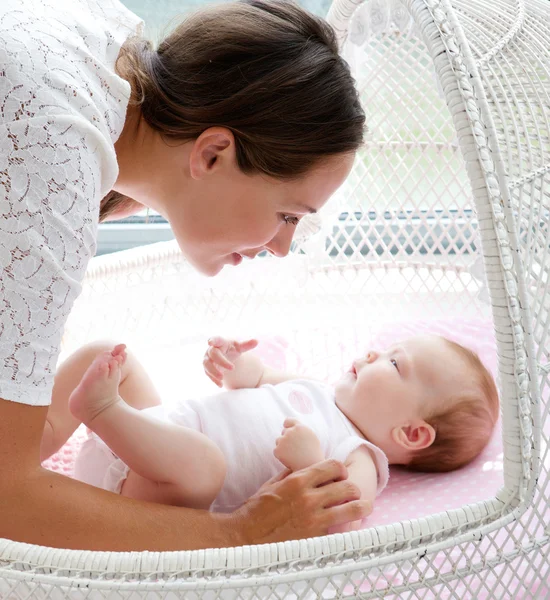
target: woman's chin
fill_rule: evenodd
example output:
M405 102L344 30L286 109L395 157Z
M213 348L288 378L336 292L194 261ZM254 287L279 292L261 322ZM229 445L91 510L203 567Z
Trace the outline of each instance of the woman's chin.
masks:
M209 277L214 277L224 268L225 262L221 260L214 262L208 262L201 260L194 260L188 257L186 257L189 264L199 273L204 276Z
M225 263L217 263L215 264L206 265L202 268L197 269L203 274L208 277L213 277L217 275L221 272L225 265Z
M221 272L225 265L236 266L242 262L242 256L236 252L222 257L214 261L209 261L209 262L198 260L194 261L189 259L189 261L194 268L203 275L209 277L215 276Z

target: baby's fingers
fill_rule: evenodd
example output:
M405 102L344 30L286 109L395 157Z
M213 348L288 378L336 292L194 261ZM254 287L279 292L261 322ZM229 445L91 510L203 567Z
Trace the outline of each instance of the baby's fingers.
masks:
M238 352L243 353L251 350L257 347L258 345L258 340L254 339L252 339L242 342L235 342L234 344L235 348Z
M220 349L222 353L226 353L230 345L230 341L220 336L215 336L208 339L208 346Z
M218 387L222 387L223 378L223 374L217 366L209 358L206 354L203 360L203 367L206 374Z
M235 367L232 362L228 360L221 350L215 347L208 348L207 354L212 361L216 366L225 368L231 370Z
M213 372L206 369L205 368L205 372L209 379L219 387L221 388L223 384L223 378Z

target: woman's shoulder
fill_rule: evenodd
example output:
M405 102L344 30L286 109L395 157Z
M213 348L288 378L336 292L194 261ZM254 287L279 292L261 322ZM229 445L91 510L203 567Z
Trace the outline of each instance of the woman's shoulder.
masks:
M143 24L141 19L134 14L118 0L47 0L3 0L0 6L0 30L7 32L11 31L24 37L26 33L38 34L38 40L47 45L54 40L65 41L74 31L80 36L84 44L89 49L104 47L109 52L118 52L114 46L121 45L130 36L142 33ZM116 60L116 54L110 57Z
M3 75L0 79L0 117L3 123L41 117L69 116L84 119L114 140L120 135L130 91L128 83L115 74L115 63L121 46L128 37L138 32L142 22L116 0L4 0L0 7L0 63L3 67Z

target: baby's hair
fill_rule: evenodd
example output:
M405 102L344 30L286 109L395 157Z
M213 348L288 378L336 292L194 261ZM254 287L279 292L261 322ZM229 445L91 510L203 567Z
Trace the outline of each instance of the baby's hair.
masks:
M499 416L499 403L498 392L492 376L475 352L443 337L449 345L466 363L472 371L472 380L467 392L458 394L442 402L443 409L424 418L435 430L436 436L432 445L416 453L407 467L415 471L434 472L443 472L455 470L469 463L480 454L489 441Z

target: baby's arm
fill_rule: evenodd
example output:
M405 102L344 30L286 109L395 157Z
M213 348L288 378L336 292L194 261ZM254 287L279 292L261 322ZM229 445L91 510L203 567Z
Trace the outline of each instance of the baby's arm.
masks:
M348 471L348 481L352 482L360 489L361 495L361 500L366 500L370 502L372 510L376 496L378 484L378 476L376 464L369 449L364 446L360 446L350 454L344 463ZM362 521L354 521L331 529L329 533L339 533L356 530L362 528Z
M284 421L282 434L276 441L276 446L274 450L274 456L286 467L293 471L297 471L308 467L316 463L324 460L325 458L320 442L314 431L296 419L288 418Z
M256 355L248 352L257 346L258 342L253 339L242 342L217 337L209 339L209 346L203 361L205 371L209 378L220 387L224 386L229 389L256 388L266 384L275 384L303 377L294 374L270 368L264 365L260 358Z

